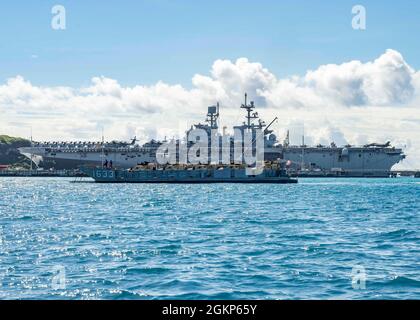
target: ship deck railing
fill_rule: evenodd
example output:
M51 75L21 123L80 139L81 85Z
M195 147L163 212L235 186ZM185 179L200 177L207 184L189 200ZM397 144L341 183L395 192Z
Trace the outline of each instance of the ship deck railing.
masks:
M49 149L48 152L51 153L84 153L93 152L97 153L104 152L122 152L120 153L129 152L131 153L136 152L149 152L154 151L157 149L155 148L102 148L69 148L47 147L45 147L45 149Z
M140 164L127 170L131 171L135 171L156 170L206 170L211 169L215 170L232 169L242 169L251 168L254 166L249 166L245 164L176 164L158 165L151 163L152 164L142 165ZM264 164L264 168L269 169L281 169L282 167L279 163L266 161Z

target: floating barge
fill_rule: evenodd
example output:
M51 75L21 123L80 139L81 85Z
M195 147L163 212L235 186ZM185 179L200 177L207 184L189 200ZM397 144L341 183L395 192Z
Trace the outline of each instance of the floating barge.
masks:
M211 166L200 165L196 166L167 166L163 167L151 166L137 166L131 169L114 169L99 167L82 167L80 170L88 176L100 183L186 183L190 184L207 183L268 183L275 184L298 183L297 179L290 178L283 169L276 165L269 166L265 166L258 172L253 172L251 168L247 168L243 166Z

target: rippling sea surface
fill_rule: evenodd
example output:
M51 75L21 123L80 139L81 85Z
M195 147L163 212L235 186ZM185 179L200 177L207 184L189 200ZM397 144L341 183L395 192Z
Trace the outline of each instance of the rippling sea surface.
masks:
M238 184L186 185L113 184L73 183L71 178L0 178L0 298L7 299L300 299L420 299L420 179L408 178L386 179L301 179L298 185L244 185Z

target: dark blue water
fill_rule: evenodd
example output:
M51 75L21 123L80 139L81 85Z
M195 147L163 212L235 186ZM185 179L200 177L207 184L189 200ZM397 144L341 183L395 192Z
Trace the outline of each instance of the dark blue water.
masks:
M388 179L301 179L299 185L171 185L71 183L67 178L0 178L0 298L133 299L164 299L169 298L192 299L395 299L420 299L420 180L408 178ZM363 276L353 283L356 268Z

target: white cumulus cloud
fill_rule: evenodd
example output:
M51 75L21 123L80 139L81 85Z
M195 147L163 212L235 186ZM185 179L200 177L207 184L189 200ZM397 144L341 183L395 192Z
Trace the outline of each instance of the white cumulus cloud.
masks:
M288 127L292 131L293 143L300 143L299 137L304 129L307 143L329 144L332 140L339 144L354 144L390 140L399 146L405 146L408 155L407 166L420 166L420 82L420 71L413 70L399 52L389 49L371 62L351 61L340 64L323 65L300 76L278 78L260 63L241 58L234 61L218 59L214 62L208 75L193 75L191 88L161 82L151 85L122 86L116 79L99 76L92 78L90 86L78 88L60 86L52 87L37 86L19 75L0 85L0 133L27 137L31 126L36 139L43 140L98 139L103 126L108 139L127 139L135 134L143 140L175 135L195 122L203 120L207 106L221 102L222 124L230 126L243 120L239 107L243 100L243 95L246 91L250 99L254 100L261 114L267 121L277 115L281 120L273 127L281 139Z

